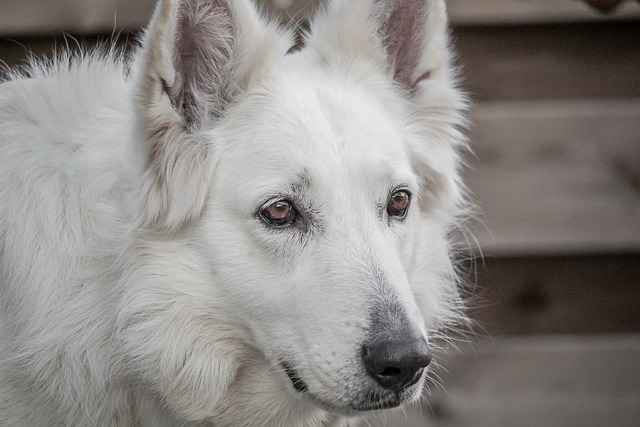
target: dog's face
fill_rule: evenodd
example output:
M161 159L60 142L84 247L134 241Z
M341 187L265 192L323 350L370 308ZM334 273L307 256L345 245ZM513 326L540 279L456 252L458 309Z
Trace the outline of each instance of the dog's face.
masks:
M452 83L446 49L444 6L441 1L400 0L351 2L335 0L314 25L304 49L287 55L288 44L282 34L262 24L245 2L185 0L178 5L166 1L158 9L147 39L142 95L145 134L152 145L147 213L149 224L175 233L189 227L189 245L196 248L201 270L208 272L218 306L225 306L225 322L238 330L244 344L262 356L275 385L333 412L346 414L395 406L419 398L430 359L430 332L449 320L458 302L447 237L458 203L456 141L461 100ZM207 304L200 302L191 322L200 325ZM207 339L199 327L196 342Z
M419 200L426 184L417 174L411 162L409 139L417 138L405 127L402 102L388 105L394 94L392 87L375 86L375 79L349 82L342 75L323 68L303 52L284 62L281 74L264 82L257 93L250 93L233 115L254 125L241 127L232 117L218 132L217 163L209 202L205 210L203 238L211 252L209 257L236 310L242 311L259 348L273 364L279 364L299 390L331 408L344 411L396 405L419 394L424 365L415 368L414 377L395 387L383 388L372 375L362 352L389 337L406 343L407 348L398 350L429 358L425 318L419 309L411 286L424 287L440 278L415 274L416 263L429 263L428 272L446 272L449 268L444 231L439 225L425 226L429 214L421 211Z

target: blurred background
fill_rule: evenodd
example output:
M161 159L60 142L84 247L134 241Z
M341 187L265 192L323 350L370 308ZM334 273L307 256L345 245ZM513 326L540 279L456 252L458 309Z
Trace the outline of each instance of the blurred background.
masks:
M477 240L468 242L472 255L466 269L472 316L477 325L471 342L461 341L457 350L447 357L448 372L440 372L442 386L436 386L424 409L408 411L382 423L389 426L498 427L635 427L640 426L640 5L637 1L599 0L448 0L453 34L466 89L474 101L471 143L474 153L468 156L467 182L479 204L479 216L468 227ZM121 44L128 45L149 16L155 0L0 0L0 61L9 66L21 64L30 53L46 54L70 44L91 45L118 33ZM309 0L256 0L287 19L310 13L316 3Z

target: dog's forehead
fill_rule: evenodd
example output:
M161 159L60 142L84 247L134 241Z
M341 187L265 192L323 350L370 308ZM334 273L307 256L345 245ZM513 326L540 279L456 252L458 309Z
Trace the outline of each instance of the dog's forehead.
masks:
M320 187L333 187L347 183L353 189L385 188L391 182L411 184L415 181L410 165L402 116L393 113L399 109L383 102L384 97L375 92L376 86L351 82L342 75L322 70L298 69L294 67L262 82L250 93L241 109L235 112L236 119L227 127L232 137L226 150L229 167L236 183L242 182L247 194L265 193L308 178Z
M241 147L250 151L269 155L263 156L264 161L278 160L277 152L287 151L290 162L297 152L303 159L316 158L325 161L338 160L342 163L364 166L391 160L398 162L406 161L406 133L402 115L397 114L398 107L385 102L385 98L376 92L376 86L351 81L335 73L312 70L298 70L294 69L267 80L248 99L249 108L242 113L252 123L248 146ZM380 86L380 92L388 89Z

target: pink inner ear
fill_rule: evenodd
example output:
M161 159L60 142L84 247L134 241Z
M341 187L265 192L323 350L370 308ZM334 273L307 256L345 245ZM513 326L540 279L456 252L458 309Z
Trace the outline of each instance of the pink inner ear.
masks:
M199 128L208 114L219 115L225 88L224 73L232 54L230 41L234 35L231 11L226 0L183 0L179 6L174 63L176 71L176 79L169 91L170 98L183 117L187 127Z
M383 32L386 36L386 44L388 55L394 71L394 79L407 88L412 88L420 81L428 77L428 71L415 81L413 77L419 64L422 53L425 35L426 9L426 0L391 0L393 4L392 12L383 28Z

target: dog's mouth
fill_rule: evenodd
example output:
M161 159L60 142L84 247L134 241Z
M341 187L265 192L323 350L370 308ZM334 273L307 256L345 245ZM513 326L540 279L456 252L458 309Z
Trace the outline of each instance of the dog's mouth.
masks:
M365 412L386 410L399 407L403 402L403 400L396 396L390 397L384 397L380 396L376 397L371 397L365 401L352 403L346 406L335 406L318 399L313 396L309 396L310 399L322 408L332 413L338 414L349 417L352 416L356 416L360 413Z
M330 412L341 413L348 415L358 412L376 411L397 408L402 404L403 400L399 395L384 396L372 391L364 402L354 403L346 407L336 407L316 398L308 393L308 386L296 369L290 363L282 361L280 364L283 371L291 383L294 390L301 394L306 394L309 399Z
M403 403L404 399L402 399L400 394L395 393L391 394L382 394L372 391L368 393L366 400L357 404L352 404L351 409L358 412L390 409L398 407Z
M281 365L285 373L289 379L293 386L294 390L300 393L304 393L308 391L308 387L306 383L302 380L298 373L289 363L285 362L281 362Z
M367 402L363 404L357 405L352 405L351 408L355 411L360 412L382 410L396 408L401 405L401 400L395 397L389 399L373 400Z

